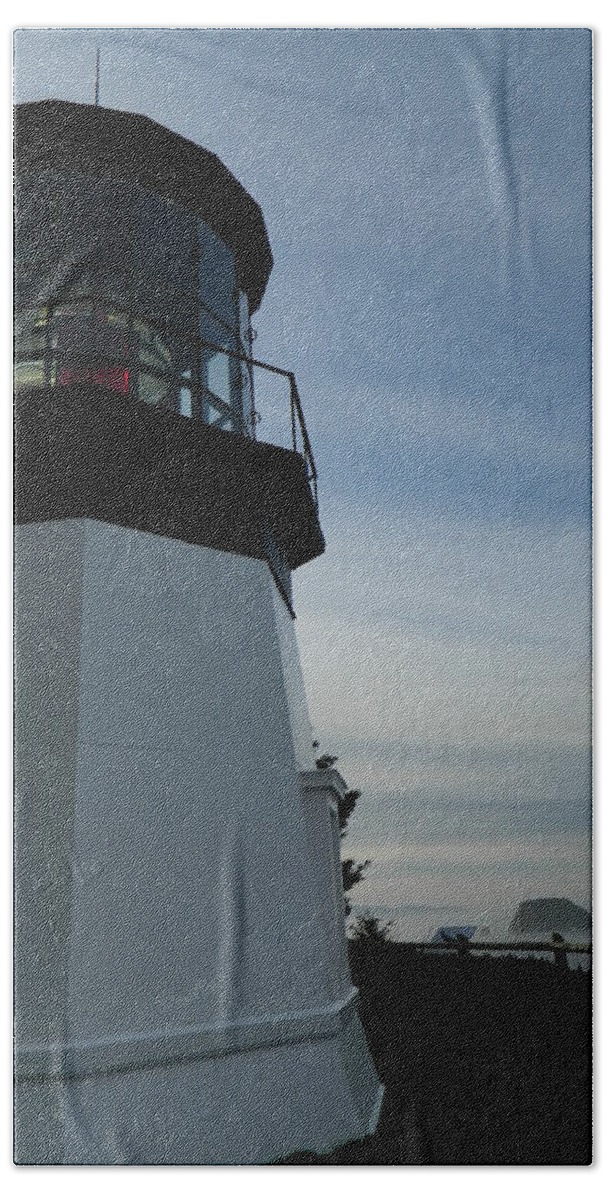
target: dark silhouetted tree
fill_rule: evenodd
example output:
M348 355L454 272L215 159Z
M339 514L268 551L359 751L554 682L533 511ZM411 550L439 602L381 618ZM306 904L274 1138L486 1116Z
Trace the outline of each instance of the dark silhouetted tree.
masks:
M370 860L357 863L353 858L343 859L341 863L345 910L347 916L351 913L352 909L347 893L364 877L364 872L370 864ZM345 836L349 819L361 794L359 790L353 789L346 792L344 796L338 800L338 815L341 839ZM338 760L337 756L326 754L316 759L316 767L320 770L331 769ZM313 743L316 749L319 743Z
M359 941L387 941L389 932L394 923L391 921L381 924L379 919L366 912L357 918L349 933L350 940Z

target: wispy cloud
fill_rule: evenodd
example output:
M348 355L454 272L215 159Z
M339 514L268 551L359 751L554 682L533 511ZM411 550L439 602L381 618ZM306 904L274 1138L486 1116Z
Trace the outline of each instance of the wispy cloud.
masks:
M471 641L455 633L410 632L404 622L403 631L380 620L339 619L309 612L301 618L300 642L313 722L319 729L333 728L334 736L381 738L472 745L482 742L506 745L515 741L586 743L589 737L589 665L585 657L547 651L547 647L478 639Z
M552 648L574 659L588 655L590 598L590 541L587 527L573 523L555 526L538 523L524 527L486 519L465 519L457 512L436 515L409 511L404 504L392 514L372 502L362 510L338 502L325 521L327 553L295 577L296 594L302 629L308 622L306 638L314 636L312 621L322 616L400 630L403 636L425 634L434 638L467 641L483 640L495 648L501 643Z
M488 867L498 864L541 864L566 863L573 864L588 860L589 856L588 839L582 835L577 838L538 835L524 840L518 838L466 839L430 843L386 843L349 841L349 853L358 858L372 857L377 865L399 864L405 871L429 864L459 867L474 866Z
M480 910L492 907L512 911L519 900L536 895L567 896L582 904L589 904L590 864L588 838L576 838L476 840L432 845L385 845L369 842L349 844L349 855L372 860L366 878L352 895L357 904L396 905L412 903L423 905L438 904L446 906L463 903Z

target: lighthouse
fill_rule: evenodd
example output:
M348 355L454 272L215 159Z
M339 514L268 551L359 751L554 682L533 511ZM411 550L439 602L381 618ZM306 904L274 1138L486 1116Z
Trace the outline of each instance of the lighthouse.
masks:
M360 1024L346 953L337 807L346 785L336 770L316 770L294 627L291 574L323 552L314 459L294 374L252 356L251 318L262 302L273 258L260 208L216 156L143 116L58 100L19 105L16 111L15 402L15 713L15 1158L20 1164L263 1164L306 1150L321 1152L374 1131L383 1096ZM265 378L283 388L286 440L265 440L256 402Z

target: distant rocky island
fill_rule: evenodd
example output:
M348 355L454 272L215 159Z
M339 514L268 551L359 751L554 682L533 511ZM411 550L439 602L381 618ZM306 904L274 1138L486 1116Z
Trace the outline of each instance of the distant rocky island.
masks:
M574 930L589 933L591 928L591 915L586 909L565 898L543 898L521 902L509 926L509 933L536 933L546 931Z

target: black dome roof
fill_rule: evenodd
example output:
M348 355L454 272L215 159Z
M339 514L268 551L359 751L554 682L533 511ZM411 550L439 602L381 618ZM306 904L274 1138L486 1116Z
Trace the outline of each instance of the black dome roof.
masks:
M273 260L263 216L259 206L217 156L143 115L60 100L45 100L18 105L15 110L15 165L18 172L47 168L79 170L86 174L111 175L154 191L196 214L230 247L235 256L238 284L247 293L251 312L260 306L272 267Z

